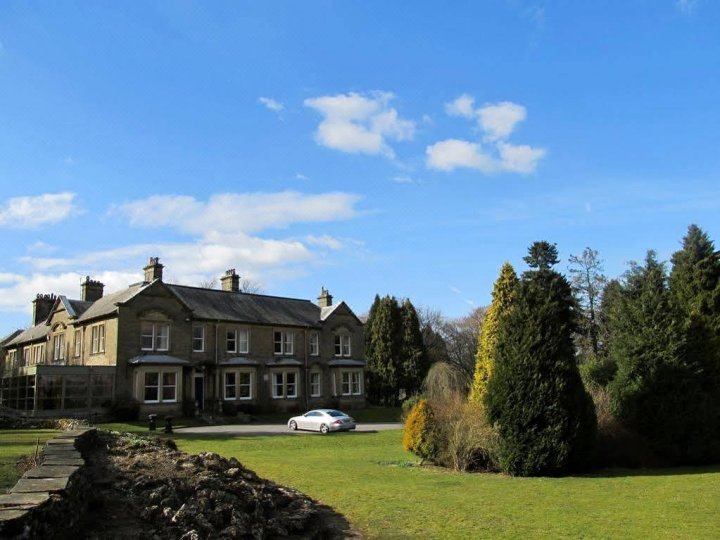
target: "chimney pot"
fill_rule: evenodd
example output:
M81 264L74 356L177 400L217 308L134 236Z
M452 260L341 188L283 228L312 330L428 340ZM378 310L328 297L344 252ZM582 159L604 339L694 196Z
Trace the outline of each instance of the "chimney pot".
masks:
M104 284L98 281L91 280L89 276L86 276L85 281L81 283L81 300L86 301L94 302L102 298L104 289Z
M231 269L228 269L225 273L221 278L222 290L230 292L239 292L240 276L237 274L235 268Z
M164 266L159 262L159 257L150 257L148 265L144 269L144 281L148 283L153 281L158 280L162 281L162 277L163 271Z

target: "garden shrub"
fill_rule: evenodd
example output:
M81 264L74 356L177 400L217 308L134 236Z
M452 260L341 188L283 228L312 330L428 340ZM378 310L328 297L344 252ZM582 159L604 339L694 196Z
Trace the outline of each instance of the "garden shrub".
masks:
M597 385L605 388L613 379L617 371L617 365L612 359L590 355L579 367L581 377L586 386L593 385Z
M403 447L407 450L415 454L423 460L434 461L437 451L434 438L435 422L433 411L427 400L421 400L410 412L405 423L403 437Z
M423 395L419 394L416 394L411 396L404 400L401 406L402 411L401 416L403 423L407 418L412 410L421 400L425 399Z
M497 442L495 432L487 420L484 408L481 404L456 398L444 400L434 405L436 427L433 433L437 450L436 464L459 471L496 470L495 458Z

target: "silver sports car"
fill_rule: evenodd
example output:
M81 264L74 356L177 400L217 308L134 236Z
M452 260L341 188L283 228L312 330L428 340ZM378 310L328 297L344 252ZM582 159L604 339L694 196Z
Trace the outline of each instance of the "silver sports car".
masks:
M308 412L300 416L296 416L289 419L287 427L291 430L305 430L318 431L323 434L333 431L347 431L356 429L356 423L354 419L341 411L330 409L316 409Z

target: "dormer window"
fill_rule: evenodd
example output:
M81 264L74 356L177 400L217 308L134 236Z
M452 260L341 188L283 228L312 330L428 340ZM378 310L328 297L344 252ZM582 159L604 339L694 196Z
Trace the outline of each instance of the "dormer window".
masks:
M344 334L335 334L335 357L351 357L351 344L350 335Z

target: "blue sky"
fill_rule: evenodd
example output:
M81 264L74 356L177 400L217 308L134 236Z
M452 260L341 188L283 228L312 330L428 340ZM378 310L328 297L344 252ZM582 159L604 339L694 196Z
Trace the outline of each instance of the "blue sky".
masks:
M568 257L590 246L601 253L608 276L617 276L651 247L668 260L691 222L720 239L720 31L720 5L709 0L631 0L596 3L507 0L481 2L269 1L245 2L34 2L6 0L0 8L0 296L0 334L27 324L35 293L55 292L77 297L82 276L103 280L109 292L139 280L147 257L160 256L168 280L195 286L233 267L272 294L314 299L323 285L362 314L376 293L397 295L456 317L489 302L493 282L506 259L523 271L522 258L531 242L542 239L557 243L566 270Z

